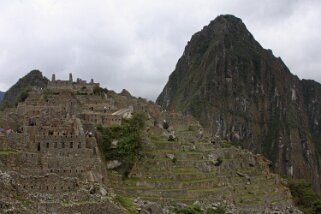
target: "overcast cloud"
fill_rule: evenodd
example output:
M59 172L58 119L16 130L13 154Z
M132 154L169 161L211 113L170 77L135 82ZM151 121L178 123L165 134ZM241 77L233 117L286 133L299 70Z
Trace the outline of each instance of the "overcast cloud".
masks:
M154 100L161 91L182 53L187 42L195 32L199 31L213 19L220 14L233 14L241 18L251 32L264 48L272 49L275 55L281 57L293 73L301 78L321 80L321 0L233 0L229 1L223 0L127 0L18 0L0 0L0 90L5 91L19 79L33 69L40 69L49 79L54 72L58 79L67 79L70 72L76 77L89 80L91 77L100 82L102 86L119 92L124 87L134 95Z

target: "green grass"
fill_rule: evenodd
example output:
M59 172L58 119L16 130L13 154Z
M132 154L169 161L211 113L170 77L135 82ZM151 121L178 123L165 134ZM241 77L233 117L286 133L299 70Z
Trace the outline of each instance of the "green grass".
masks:
M156 151L152 150L146 151L143 153L150 154L164 154L168 153L179 154L184 154L191 155L195 154L195 155L199 154L200 155L204 153L200 151L189 151L173 150L165 149L161 149Z
M219 190L222 189L218 187L214 188L192 188L188 189L180 188L152 188L148 187L132 186L126 186L125 189L130 190L146 190L162 192L182 191L195 192L214 192Z
M265 202L263 200L256 198L253 200L243 200L242 198L240 203L248 205L251 204L259 204Z
M210 173L199 172L195 171L196 172L177 172L174 174L179 175L195 175L208 174L212 174ZM213 175L214 177L214 174Z
M204 178L206 179L202 179L188 180L182 181L179 183L186 184L200 183L202 182L217 181L218 181L218 178Z
M17 197L16 195L16 199L21 202L24 206L28 206L30 203L30 201L23 196L18 195Z
M197 159L191 160L193 159L189 159L187 160L179 160L177 161L184 162L195 162L193 163L198 162L196 163L205 162L210 162L210 160L202 159Z
M218 187L216 188L203 188L191 189L187 189L188 192L214 192L219 190L222 189Z
M118 195L117 194L116 199L123 207L129 211L129 213L134 214L138 213L137 212L135 207L131 199L131 198L126 197L124 196Z
M202 212L200 208L201 207L195 206L190 206L192 207L185 208L181 208L175 209L175 213L178 214L201 214Z
M180 197L176 197L174 198L170 198L170 200L175 201L182 201L191 202L195 201L195 198L190 198ZM148 196L144 196L140 198L143 198L141 199L148 200L155 200L157 201L162 199L165 200L169 198L162 197Z
M159 182L173 182L176 180L164 179L157 179L141 178L129 178L125 180L132 181L137 181L135 182L139 181L143 181L154 182L158 183Z
M29 209L27 211L28 214L37 214L37 212L33 210Z
M211 178L197 179L187 180L179 181L172 179L157 179L139 178L128 178L127 181L134 181L132 182L145 181L155 183L163 183L174 182L184 184L189 184L198 183L214 181L218 181L218 178Z
M180 171L198 171L198 169L194 167L177 167L173 168L173 171L177 172Z
M4 155L17 154L17 151L16 150L8 149L1 149L0 151L0 155Z
M219 207L215 209L211 208L207 209L206 214L225 214L226 212L226 206L221 205L220 207L219 205Z

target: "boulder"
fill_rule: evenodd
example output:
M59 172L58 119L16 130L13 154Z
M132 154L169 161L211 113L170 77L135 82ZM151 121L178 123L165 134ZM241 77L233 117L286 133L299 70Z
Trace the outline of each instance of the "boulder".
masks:
M114 139L111 144L111 148L117 148L118 144L118 140Z
M175 159L175 155L173 154L168 154L170 153L166 154L166 157L172 160Z
M108 161L107 164L107 169L115 169L122 165L122 163L120 161L116 160L111 160L113 161Z
M102 196L106 196L107 194L107 192L105 188L101 186L100 188L100 192Z
M146 205L144 205L144 211L145 211L149 214L161 214L165 213L161 206L159 204L155 203L149 203Z

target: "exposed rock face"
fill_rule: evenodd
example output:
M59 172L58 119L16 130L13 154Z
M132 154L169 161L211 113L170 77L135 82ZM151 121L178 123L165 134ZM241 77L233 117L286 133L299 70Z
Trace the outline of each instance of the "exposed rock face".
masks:
M321 186L320 180L321 124L321 84L308 80L301 80L292 74L280 58L276 58L270 50L264 50L254 38L240 19L230 15L223 15L218 17L207 26L192 36L168 81L156 102L166 109L190 113L198 119L212 134L232 141L256 153L262 153L270 159L276 171L295 178L305 178L312 181L315 190L320 192Z

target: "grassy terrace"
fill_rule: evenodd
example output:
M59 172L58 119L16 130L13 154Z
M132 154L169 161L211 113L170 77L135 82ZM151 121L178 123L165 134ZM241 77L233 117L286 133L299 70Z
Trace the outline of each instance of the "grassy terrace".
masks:
M0 149L0 155L6 155L17 154L17 151L16 150L8 149Z
M155 151L152 150L144 151L144 153L149 154L159 154L157 153L164 154L168 153L179 154L197 154L202 155L205 153L202 151L188 151L174 150L164 149L162 150L163 149Z
M182 202L180 203L193 204L196 200L213 201L218 201L222 200L226 197L239 198L238 203L243 207L247 207L248 205L269 203L275 200L287 200L282 194L282 190L277 191L269 186L275 186L275 179L267 180L261 166L259 164L249 167L247 154L241 153L239 149L232 147L221 147L215 146L210 143L201 141L192 143L183 142L178 134L179 141L168 141L167 137L148 135L150 141L142 146L142 154L146 154L135 166L135 172L139 172L132 177L126 178L115 184L119 186L119 192L130 197L139 197L144 200L155 201L166 204ZM209 153L213 153L217 159L218 156L222 161L221 165L217 166L208 157ZM237 172L245 173L251 177L251 184L248 184L248 180L244 177L237 175ZM169 153L175 155L175 161L168 157ZM112 177L117 178L113 175Z
M180 197L170 198L171 199L165 198L159 197L147 196L143 196L142 199L147 200L161 200L161 199L165 200L167 199L167 200L178 201L189 201L193 202L196 200L193 198Z
M193 163L198 162L211 162L210 160L202 159L197 159L191 160L193 159L187 160L183 160L185 159L179 160L178 158L177 162L195 162ZM156 159L148 158L143 159L147 162L150 161L156 161L154 162L161 161L173 161L169 158L156 158L158 159L154 158Z
M176 192L174 191L183 192L213 192L223 189L219 187L203 188L191 188L187 189L177 188L156 188L158 189L145 187L133 186L127 186L123 188L127 190L146 190L158 192Z
M195 179L187 180L177 181L173 179L157 179L139 178L129 178L125 180L127 181L140 182L147 181L151 183L163 183L174 182L184 184L189 184L205 182L214 181L218 181L218 178L214 177L213 178Z
M123 207L127 209L129 213L133 214L137 213L136 210L136 209L133 203L131 198L125 197L126 196L117 195L116 199Z

